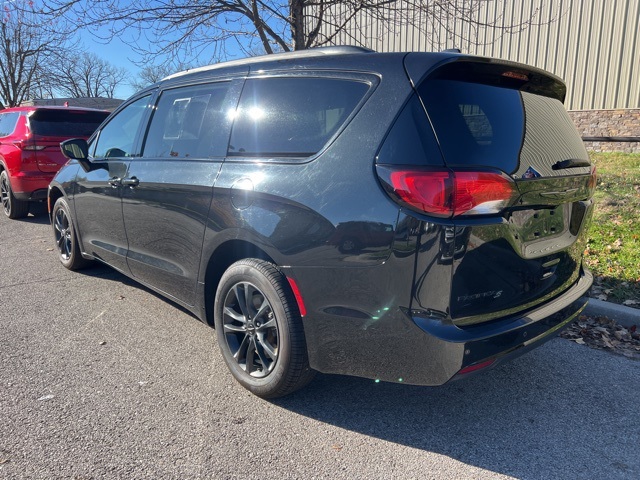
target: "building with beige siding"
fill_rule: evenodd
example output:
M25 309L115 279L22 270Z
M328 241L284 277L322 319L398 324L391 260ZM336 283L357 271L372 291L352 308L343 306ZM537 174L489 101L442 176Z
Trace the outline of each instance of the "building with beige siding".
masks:
M640 137L640 0L451 0L447 2L405 0L389 3L383 10L369 11L354 17L346 30L331 40L333 44L361 45L379 51L424 51L458 48L464 53L501 58L533 65L551 72L564 79L567 85L566 105L584 136ZM640 143L609 145L595 143L588 145L596 149L606 149L612 146L619 150L640 151ZM338 17L347 14L347 7L343 5L326 14ZM440 9L439 2L447 6Z

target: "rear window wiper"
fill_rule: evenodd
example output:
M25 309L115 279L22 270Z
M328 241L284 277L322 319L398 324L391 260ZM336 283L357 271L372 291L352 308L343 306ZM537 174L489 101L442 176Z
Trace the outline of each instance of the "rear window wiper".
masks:
M552 165L552 169L555 170L574 168L581 167L590 167L591 165L590 161L586 160L576 159L569 159L565 160L559 161Z

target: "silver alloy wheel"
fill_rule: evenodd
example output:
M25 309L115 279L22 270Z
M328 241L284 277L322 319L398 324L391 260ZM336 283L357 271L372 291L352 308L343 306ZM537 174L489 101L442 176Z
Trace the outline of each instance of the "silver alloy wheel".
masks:
M68 217L63 209L59 208L55 213L54 222L54 227L55 239L59 254L64 261L68 261L70 259L72 251L72 232Z
M270 374L277 362L279 350L279 338L277 325L272 306L262 292L253 284L246 282L239 282L230 289L224 301L223 320L224 335L231 354L240 367L248 374L257 378L263 378Z

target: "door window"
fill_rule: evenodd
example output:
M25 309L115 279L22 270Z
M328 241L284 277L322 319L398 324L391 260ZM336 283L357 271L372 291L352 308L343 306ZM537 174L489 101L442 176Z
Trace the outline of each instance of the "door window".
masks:
M90 146L89 151L93 153L93 158L128 157L135 155L134 149L136 136L145 113L149 102L150 96L146 96L141 98L126 106L115 116L108 123L100 132L94 145Z
M177 88L163 92L159 100L151 121L143 152L143 157L168 158L209 158L216 155L216 149L214 144L215 132L219 130L225 121L222 109L224 100L229 88L229 82ZM218 155L225 154L217 148Z

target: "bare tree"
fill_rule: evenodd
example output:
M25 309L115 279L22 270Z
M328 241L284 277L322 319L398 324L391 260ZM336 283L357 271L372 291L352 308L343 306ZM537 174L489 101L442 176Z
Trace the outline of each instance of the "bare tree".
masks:
M170 64L155 64L153 65L149 65L143 68L138 74L138 78L132 81L131 85L136 91L144 88L149 85L153 84L174 73L191 68L190 66L180 64L176 65Z
M124 84L128 73L126 69L116 67L92 53L85 52L79 55L73 55L62 60L58 75L58 83L56 91L62 95L75 98L86 97L100 97L113 98L117 87Z
M52 66L60 57L73 48L69 43L70 35L63 27L61 19L46 18L34 11L30 2L13 1L4 3L0 21L0 99L5 106L16 106L33 94L49 91L52 84Z
M314 46L331 45L342 34L348 34L362 16L372 19L391 29L409 23L429 34L415 18L428 19L450 29L454 36L473 34L474 28L456 29L457 22L479 25L477 14L482 5L500 0L91 0L43 0L48 14L84 20L84 26L99 26L108 28L108 33L101 37L106 41L115 36L126 39L143 59L144 64L159 58L169 58L173 61L189 62L196 58L206 62L226 58L230 47L241 50L247 54L255 53L257 45L265 53L306 49ZM521 25L498 26L498 22L482 26L513 30L526 27L527 23L535 21L540 9L533 9L530 20Z

